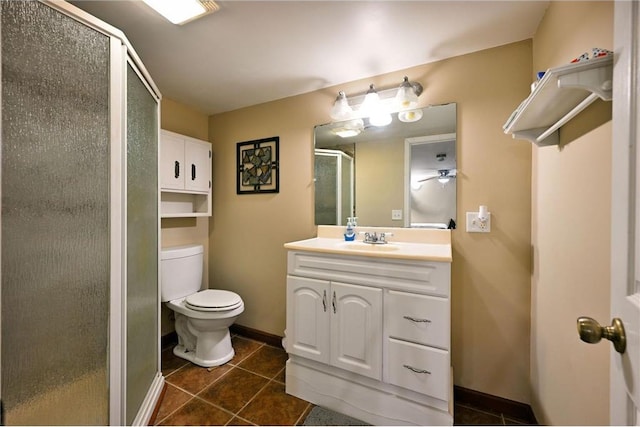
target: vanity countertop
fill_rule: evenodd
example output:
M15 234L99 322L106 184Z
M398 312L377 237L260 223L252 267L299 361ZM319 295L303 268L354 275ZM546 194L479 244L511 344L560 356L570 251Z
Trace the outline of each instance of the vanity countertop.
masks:
M359 235L357 241L346 241L330 226L318 226L318 237L287 243L283 246L287 249L305 251L395 259L417 260L447 262L452 262L451 239L450 230L421 230L363 227L358 231L392 232L394 236L388 243L379 245L364 243ZM342 227L335 227L341 233Z

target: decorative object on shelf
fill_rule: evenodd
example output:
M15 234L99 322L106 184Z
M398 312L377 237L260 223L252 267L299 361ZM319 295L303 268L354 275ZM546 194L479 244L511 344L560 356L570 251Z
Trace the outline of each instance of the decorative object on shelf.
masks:
M391 113L398 112L398 120L405 122L413 122L422 119L422 110L418 108L418 97L424 92L421 84L417 82L412 82L405 76L399 87L382 90L377 90L372 83L365 94L352 97L350 102L344 91L340 91L330 112L331 120L338 121L358 120L367 119L369 124L373 126L386 126L392 121Z
M279 136L256 140L237 143L237 194L274 193L279 193L279 154L278 150L279 142Z
M503 127L504 132L518 139L524 139L541 146L555 145L559 143L559 129L570 120L599 98L606 101L612 100L613 57L612 53L603 49L593 48L594 57L547 70L539 81L532 92L516 109L507 120Z

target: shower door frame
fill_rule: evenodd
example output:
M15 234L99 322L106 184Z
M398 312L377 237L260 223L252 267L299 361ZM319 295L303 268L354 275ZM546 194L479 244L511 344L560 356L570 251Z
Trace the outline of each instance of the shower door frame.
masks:
M109 96L110 134L109 148L110 154L110 217L109 221L110 237L110 262L108 367L109 371L108 394L109 409L108 416L110 425L124 425L126 418L126 395L127 391L126 360L127 325L126 320L127 272L126 231L127 205L126 172L127 159L126 140L127 133L126 122L126 73L127 65L131 65L157 103L158 115L157 135L160 136L160 108L161 94L141 60L124 34L119 30L63 0L37 0L40 2L109 37L110 41L110 92ZM158 338L157 349L156 373L154 379L134 420L132 425L147 425L164 385L164 378L161 373L160 346L160 249L161 244L160 215L160 197L158 197L157 213L158 257L158 301L156 334ZM0 394L0 424L4 425L4 410ZM0 133L2 129L1 110L0 112ZM2 252L1 237L0 233L0 256ZM0 373L3 365L0 357ZM0 212L0 226L3 220ZM0 201L2 195L0 182ZM0 349L2 345L0 333ZM2 296L0 287L0 302ZM0 264L0 278L2 273Z

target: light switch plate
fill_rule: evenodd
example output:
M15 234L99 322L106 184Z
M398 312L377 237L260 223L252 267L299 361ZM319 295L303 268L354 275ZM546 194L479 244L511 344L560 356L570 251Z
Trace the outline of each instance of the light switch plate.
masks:
M472 232L487 233L491 231L491 215L489 212L487 215L487 219L481 222L478 218L479 212L466 212L466 232Z
M392 220L402 220L402 210L392 210Z

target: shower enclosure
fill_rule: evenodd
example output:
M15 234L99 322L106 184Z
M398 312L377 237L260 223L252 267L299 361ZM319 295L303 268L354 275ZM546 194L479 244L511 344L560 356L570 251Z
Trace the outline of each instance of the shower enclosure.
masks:
M159 266L158 173L159 93L123 33L62 1L1 1L0 40L2 59L1 82L1 159L0 270L1 282L0 387L3 424L90 425L147 424L164 382L160 371L158 274Z
M346 225L346 218L354 216L354 158L339 150L321 149L315 149L314 173L315 179L315 220L317 225Z

